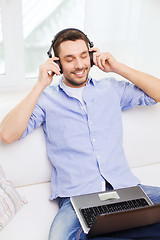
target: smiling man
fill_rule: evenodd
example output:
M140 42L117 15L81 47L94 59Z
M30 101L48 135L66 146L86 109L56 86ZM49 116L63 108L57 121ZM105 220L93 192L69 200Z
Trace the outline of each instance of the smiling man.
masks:
M9 113L1 123L0 132L1 139L8 144L26 136L36 128L42 125L46 139L48 156L53 166L53 173L51 179L52 193L50 199L58 199L60 209L51 226L49 237L50 240L65 240L88 239L82 230L81 226L71 205L70 198L72 196L138 185L141 182L134 176L129 167L124 153L123 146L121 111L131 108L137 105L152 105L160 101L160 80L150 75L133 69L115 60L113 56L107 52L101 52L95 48L84 33L76 29L66 29L57 34L48 53L50 58L43 64L39 67L39 76L37 82L29 94ZM126 239L139 238L160 239L160 224L156 224L151 226L139 229L110 234L94 239ZM97 81L89 77L89 71L93 63L104 72L113 72L125 77L128 81L118 81L112 77ZM155 203L160 203L160 188L140 185ZM49 86L54 79L55 74L60 75L63 71L62 77L58 85ZM52 47L55 57L51 56Z

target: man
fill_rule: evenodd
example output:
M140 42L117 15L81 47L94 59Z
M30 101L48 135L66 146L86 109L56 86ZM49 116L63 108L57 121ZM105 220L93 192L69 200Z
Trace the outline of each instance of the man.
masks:
M51 180L52 184L52 192L51 199L58 198L60 209L52 224L49 236L49 240L87 239L81 228L80 224L71 205L69 197L77 195L137 185L140 184L139 180L134 176L130 170L125 157L122 145L122 134L121 111L141 104L150 105L160 101L160 80L147 74L135 70L115 60L111 54L106 52L102 53L97 49L92 47L89 40L85 34L78 30L74 29L69 29L61 32L56 36L52 44L55 56L48 59L45 63L40 66L38 81L25 99L21 102L6 116L1 125L1 139L5 142L10 143L24 137L42 124L46 139L48 155L53 165L53 172ZM160 225L156 224L149 227L125 231L118 235L115 233L106 235L106 237L94 239L130 239L136 237L159 237L160 235L157 230ZM114 72L128 79L131 83L123 81L119 82L112 78L99 81L93 80L88 76L91 66L90 52L93 52L93 63L104 72ZM155 203L160 202L160 188L141 186ZM61 69L64 73L60 82L57 86L48 86L52 83L54 74L60 75ZM58 59L60 63L56 64Z

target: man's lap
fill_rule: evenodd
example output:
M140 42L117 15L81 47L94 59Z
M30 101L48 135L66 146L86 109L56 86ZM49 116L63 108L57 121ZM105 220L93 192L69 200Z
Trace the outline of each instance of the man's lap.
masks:
M60 209L58 213L53 221L50 231L49 240L74 240L79 239L84 240L88 239L87 237L82 230L81 226L78 219L77 218L70 201L70 198L59 198L59 201ZM114 239L115 240L128 239L128 240L136 238L139 239L160 239L160 223L152 225L135 229L132 229L114 233L108 234L104 237L93 238L95 239L93 240L110 240ZM153 202L154 203L160 203L160 188L158 187L152 187L148 186L140 185L142 188L147 194Z
M79 231L81 231L81 227L79 222L73 209L70 200L70 198L59 198L59 201L60 209L53 221L52 224L50 231L49 238L51 240L62 240L66 239L67 240L76 239L75 237L77 236Z
M140 184L140 185L145 192L147 194L154 204L156 204L160 203L160 187L149 186Z

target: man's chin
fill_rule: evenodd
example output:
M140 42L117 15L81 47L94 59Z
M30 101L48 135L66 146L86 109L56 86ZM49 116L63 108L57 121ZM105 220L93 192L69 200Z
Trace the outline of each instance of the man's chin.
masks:
M79 77L72 79L64 78L64 83L69 86L74 87L80 87L85 86L85 85L88 81L88 75L86 79L86 76L84 79Z

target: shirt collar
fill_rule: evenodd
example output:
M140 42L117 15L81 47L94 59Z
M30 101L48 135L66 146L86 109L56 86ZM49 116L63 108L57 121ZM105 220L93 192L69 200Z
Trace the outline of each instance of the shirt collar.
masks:
M65 92L63 81L63 77L61 77L59 84L59 89L63 90ZM95 82L89 75L88 80L88 81L86 85L90 84L94 86L95 84Z

